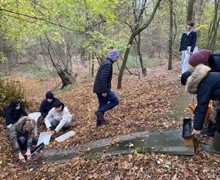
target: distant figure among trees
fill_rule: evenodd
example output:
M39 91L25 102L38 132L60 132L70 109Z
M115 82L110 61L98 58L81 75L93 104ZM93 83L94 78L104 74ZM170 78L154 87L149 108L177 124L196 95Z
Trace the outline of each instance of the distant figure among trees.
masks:
M187 22L187 28L185 32L183 32L181 39L179 51L181 55L181 74L182 74L187 71L188 71L188 64L190 55L194 52L198 50L195 48L197 39L197 34L193 29L194 24L193 22L189 22L188 24Z
M95 113L96 117L97 115L97 121L96 119L97 125L96 123L97 127L102 125L107 122L106 121L104 118L104 113L109 110L112 109L119 104L119 100L115 94L111 89L111 84L113 69L113 63L119 60L119 51L116 49L112 47L111 47L108 53L108 55L106 59L100 66L97 73L94 85L93 92L97 94L98 102L99 100L99 105L98 109Z

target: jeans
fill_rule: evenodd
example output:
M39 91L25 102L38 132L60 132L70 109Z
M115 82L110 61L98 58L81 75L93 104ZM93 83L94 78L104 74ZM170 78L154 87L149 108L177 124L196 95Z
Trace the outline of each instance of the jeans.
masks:
M51 118L50 118L49 121L52 127L55 127L61 122L55 119ZM72 117L70 116L66 118L68 119L67 120L64 126L62 127L69 127L71 125L72 121Z
M119 100L113 91L109 90L108 89L107 95L106 97L102 96L102 93L97 93L97 95L99 103L98 111L105 113L104 112L112 109L119 104Z
M17 141L19 145L22 150L26 150L27 148L27 138L24 136L19 136L17 139ZM32 143L33 145L37 145L37 141L39 141L35 138L33 138Z

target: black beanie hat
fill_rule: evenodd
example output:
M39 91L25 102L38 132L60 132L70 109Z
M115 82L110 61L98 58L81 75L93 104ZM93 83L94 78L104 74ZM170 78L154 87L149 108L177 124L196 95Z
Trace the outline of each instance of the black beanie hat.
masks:
M181 83L182 85L186 85L187 80L189 76L191 76L192 73L189 71L187 71L183 73L181 77Z
M54 99L54 96L52 92L48 91L46 94L46 99Z

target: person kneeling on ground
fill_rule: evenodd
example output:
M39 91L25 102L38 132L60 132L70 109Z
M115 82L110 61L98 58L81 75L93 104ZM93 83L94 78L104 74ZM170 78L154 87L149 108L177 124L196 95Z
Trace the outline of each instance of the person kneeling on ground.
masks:
M18 122L19 118L21 118L23 116L27 116L27 113L21 103L18 99L13 99L15 100L12 100L9 106L4 109L5 116L6 120L6 126L9 128L14 124L17 122Z
M31 159L31 148L33 141L33 133L35 125L35 121L31 119L27 116L24 116L20 118L17 123L13 124L11 128L9 129L8 138L15 152L18 154L19 158L22 162L26 162L25 158L22 153L22 151L26 151L25 156L27 157L27 161Z
M201 64L200 64L195 67L195 69L193 73L189 71L184 72L181 77L181 83L182 85L186 85L186 91L189 93L193 94L197 94L197 106L194 113L194 125L192 133L194 135L200 134L203 127L204 122L208 105L210 100L220 100L220 73L218 72L210 72L211 68L205 65ZM212 145L210 146L203 146L206 151L213 153L220 153L220 111L218 111L216 117L216 129Z
M72 122L72 116L69 111L67 107L61 102L59 101L55 101L53 105L53 107L49 112L45 119L45 123L47 130L48 131L52 133L52 136L54 133L58 133L62 128L69 128Z
M46 98L41 102L40 109L41 115L44 119L46 117L49 111L53 108L53 104L54 102L60 100L56 98L55 98L52 92L48 91L45 96Z

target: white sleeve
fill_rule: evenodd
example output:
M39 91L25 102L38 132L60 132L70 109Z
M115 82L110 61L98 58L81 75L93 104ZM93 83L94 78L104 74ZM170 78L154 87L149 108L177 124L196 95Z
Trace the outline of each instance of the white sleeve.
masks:
M49 119L53 117L53 113L54 109L53 111L54 108L52 108L48 113L48 114L45 118L45 124L47 129L51 127L51 124Z
M71 116L68 109L65 107L64 106L63 115L63 116L60 122L56 128L55 131L58 133L63 127L66 123L67 122L67 118L70 116Z

